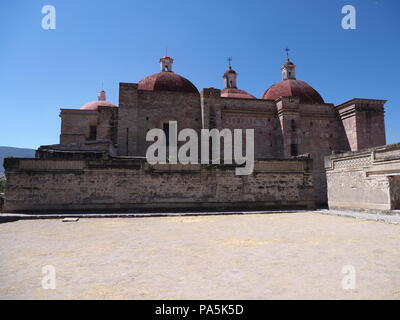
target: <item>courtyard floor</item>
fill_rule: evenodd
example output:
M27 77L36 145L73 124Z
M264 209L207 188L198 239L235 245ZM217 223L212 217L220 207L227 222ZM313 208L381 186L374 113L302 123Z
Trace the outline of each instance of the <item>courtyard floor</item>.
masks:
M400 225L318 214L314 212L213 216L83 219L78 222L64 223L59 220L24 220L0 224L0 299L400 299ZM55 268L56 290L42 288L43 269L47 265ZM344 289L343 284L353 283L355 288Z

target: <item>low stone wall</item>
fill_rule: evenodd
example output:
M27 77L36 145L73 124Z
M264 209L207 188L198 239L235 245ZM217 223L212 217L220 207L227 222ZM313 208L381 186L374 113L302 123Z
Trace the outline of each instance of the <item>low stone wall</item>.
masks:
M325 157L325 165L327 177L328 197L328 204L330 209L344 209L378 211L383 211L400 210L400 143L355 152L351 152Z
M246 176L236 176L234 166L178 165L161 165L149 166L144 159L80 160L50 160L9 158L4 161L8 182L5 195L5 205L4 212L65 211L103 210L162 209L188 209L215 208L219 209L230 208L270 208L295 207L314 208L314 203L310 159L291 159L256 161L253 174Z

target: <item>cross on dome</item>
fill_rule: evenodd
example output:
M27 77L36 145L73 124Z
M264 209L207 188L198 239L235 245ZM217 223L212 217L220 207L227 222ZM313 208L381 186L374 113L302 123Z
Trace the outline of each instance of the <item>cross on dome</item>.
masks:
M287 47L285 48L287 59L287 61L290 61L289 56L289 52L291 50Z
M231 64L232 58L230 57L229 56L227 60L228 62L230 70L231 68Z

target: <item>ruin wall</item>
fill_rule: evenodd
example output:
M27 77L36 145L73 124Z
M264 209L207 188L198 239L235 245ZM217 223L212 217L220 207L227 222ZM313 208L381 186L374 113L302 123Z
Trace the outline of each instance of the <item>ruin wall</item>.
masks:
M294 207L310 208L314 207L313 190L310 159L291 159L256 161L253 174L246 176L235 175L235 167L224 165L171 165L167 164L150 166L144 159L76 160L50 160L7 158L4 162L6 170L7 181L4 212L60 211L111 210L154 209L177 209L182 208L198 210L204 208L224 209L229 208L257 208L261 209Z

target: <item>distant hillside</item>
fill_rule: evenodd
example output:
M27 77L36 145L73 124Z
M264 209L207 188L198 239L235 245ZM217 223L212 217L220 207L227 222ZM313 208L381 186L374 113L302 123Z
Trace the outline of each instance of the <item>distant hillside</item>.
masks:
M15 157L26 158L30 158L35 156L35 150L33 149L18 148L10 147L4 147L0 146L0 172L1 174L4 170L3 165L3 159L7 157Z

